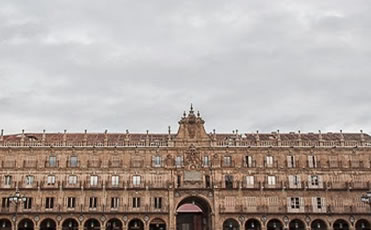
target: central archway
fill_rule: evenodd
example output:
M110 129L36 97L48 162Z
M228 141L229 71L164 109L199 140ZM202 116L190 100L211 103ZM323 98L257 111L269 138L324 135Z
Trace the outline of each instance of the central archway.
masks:
M191 196L184 199L178 204L176 212L176 230L213 230L212 223L212 210L208 202L204 199L200 197L195 196Z

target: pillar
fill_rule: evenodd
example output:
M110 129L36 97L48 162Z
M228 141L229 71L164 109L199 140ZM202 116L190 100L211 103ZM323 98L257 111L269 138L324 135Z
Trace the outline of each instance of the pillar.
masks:
M176 228L176 217L174 213L174 205L175 207L174 200L174 190L172 189L170 190L169 191L169 200L168 198L169 205L168 203L169 208L168 213L169 211L168 229L171 230L175 230Z

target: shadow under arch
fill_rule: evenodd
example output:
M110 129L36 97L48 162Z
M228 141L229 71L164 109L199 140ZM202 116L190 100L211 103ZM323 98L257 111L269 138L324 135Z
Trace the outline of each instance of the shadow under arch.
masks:
M355 229L358 230L370 230L370 222L368 220L364 219L361 219L357 221L355 225Z
M254 218L252 218L248 219L245 223L245 230L261 230L261 225L260 221Z
M34 222L31 219L25 218L21 220L18 224L18 230L34 230L34 226L35 226Z
M12 228L12 224L10 220L5 218L1 218L0 221L0 229L3 230L11 230Z
M54 220L50 218L46 218L41 221L39 229L42 230L56 230L56 226L57 226L55 221Z
M213 224L212 217L212 208L208 199L200 196L189 196L184 198L176 205L176 230L185 230L187 229L192 230L196 230L200 229L205 230L213 230L212 222Z
M166 230L166 223L163 219L159 218L155 218L151 220L149 224L149 230Z
M123 225L121 221L117 218L112 218L108 220L106 224L106 230L121 230L123 229Z
M311 230L327 230L328 227L327 226L326 222L324 220L320 219L316 219L312 221L311 226Z
M133 218L135 219L130 220L128 226L128 230L144 230L144 225L143 221L137 218Z
M62 223L62 230L78 230L79 228L79 224L77 220L73 218L69 218L65 219Z
M226 219L223 223L223 230L240 230L240 226L238 222L238 221L233 218L230 218Z

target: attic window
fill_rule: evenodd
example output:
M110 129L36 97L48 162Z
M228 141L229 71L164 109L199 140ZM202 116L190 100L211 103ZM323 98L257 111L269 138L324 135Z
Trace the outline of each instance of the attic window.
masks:
M27 136L28 140L31 141L36 141L39 139L37 137L33 136Z

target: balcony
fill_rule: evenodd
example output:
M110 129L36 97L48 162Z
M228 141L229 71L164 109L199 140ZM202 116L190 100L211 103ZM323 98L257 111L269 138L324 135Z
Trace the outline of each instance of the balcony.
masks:
M261 182L255 182L252 184L249 183L249 184L245 181L243 182L242 183L242 189L251 190L260 190L261 186Z
M58 168L59 166L59 161L58 160L54 162L49 161L45 161L44 166L46 168Z
M143 168L144 166L144 160L131 160L130 163L130 167L133 168Z
M350 183L348 182L328 182L327 184L327 188L330 190L348 190L350 187Z
M256 168L256 162L257 161L253 160L249 162L248 162L244 160L242 164L242 167L249 168Z
M66 163L67 168L79 168L80 166L80 161L73 161L67 160Z
M137 190L146 189L147 183L143 181L139 182L141 183L134 184L133 181L129 181L127 185L127 189L129 190L130 189Z
M221 161L221 166L224 168L234 168L235 166L235 161L233 160L229 161L225 161L223 158Z
M276 190L283 189L284 187L284 182L278 181L277 180L275 184L270 184L266 181L265 181L263 186L265 187L262 187L266 190Z
M15 168L16 166L16 160L6 160L2 161L2 168Z
M98 190L103 188L103 181L98 181L95 185L94 183L90 183L90 181L84 181L84 187L85 189Z
M88 160L88 168L100 168L101 166L101 161L99 160Z
M122 160L116 160L114 161L110 160L109 163L109 167L112 168L121 168L123 164Z
M55 189L59 189L59 188L61 184L59 181L54 183L48 183L43 181L41 182L40 183L40 187L43 189L48 189L52 190Z
M350 186L352 190L369 190L370 188L370 182L353 182L349 184L351 185Z
M37 168L37 162L38 164L37 160L24 160L23 163L23 167L26 168Z
M82 183L81 181L73 184L68 183L68 181L63 181L62 184L62 188L65 189L81 189Z
M271 163L266 162L268 161L264 161L264 167L269 168L278 168L278 161L274 161Z

